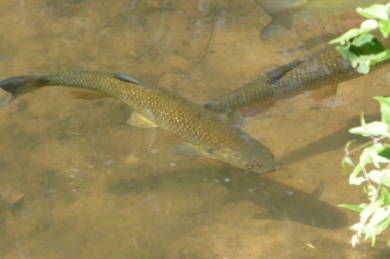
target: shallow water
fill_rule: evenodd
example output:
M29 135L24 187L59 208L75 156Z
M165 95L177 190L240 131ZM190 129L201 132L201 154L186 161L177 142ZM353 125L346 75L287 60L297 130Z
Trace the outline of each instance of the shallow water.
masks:
M364 198L359 189L347 186L347 177L341 174L339 165L344 143L353 137L345 131L358 123L358 116L363 111L374 119L379 107L371 97L388 94L389 70L384 67L368 75L340 84L335 98L319 100L306 93L287 100L281 100L265 111L245 120L243 129L269 147L281 162L281 168L274 173L260 177L205 158L190 158L171 153L171 146L181 141L168 132L158 129L140 129L126 125L131 109L126 105L111 98L89 101L73 98L74 89L44 88L21 97L0 108L0 258L227 258L359 258L382 259L390 256L384 241L389 235L380 238L375 249L365 244L353 250L349 242L352 233L347 228L358 220L357 214L336 208L337 203L363 203ZM297 44L288 38L279 44L264 43L259 38L259 30L269 22L270 17L253 1L139 1L133 0L103 1L79 0L66 1L52 0L5 0L0 2L0 29L2 33L0 47L0 65L3 78L16 75L45 73L69 69L99 70L125 73L159 86L168 88L200 104L254 79L261 73L287 61L293 57L280 54L280 47Z

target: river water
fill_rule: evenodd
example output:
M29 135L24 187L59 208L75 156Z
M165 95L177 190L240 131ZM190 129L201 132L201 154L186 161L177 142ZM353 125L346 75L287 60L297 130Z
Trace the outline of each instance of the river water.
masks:
M358 214L337 208L337 204L365 202L361 189L349 186L347 177L339 170L344 144L353 137L346 130L357 125L361 111L370 119L378 118L378 105L371 97L388 94L389 75L388 68L384 67L365 76L339 84L335 95L323 99L323 93L303 93L292 98L280 100L244 121L243 129L271 149L281 164L278 170L264 176L255 175L206 158L181 156L170 151L180 140L164 130L135 128L125 124L132 109L115 99L83 100L74 97L74 89L55 87L44 88L21 97L0 109L0 259L78 258L82 259L173 258L185 259L210 258L230 259L295 258L385 259L390 257L385 241L389 239L388 233L379 238L374 249L365 243L352 250L350 243L352 233L348 228L358 220ZM317 36L329 28L343 28L357 19L353 12L354 6L348 0L342 5L337 1L282 1L278 10L293 5L285 15L292 15L293 19L287 34L278 40L260 40L260 32L271 20L266 1L178 0L119 0L115 1L89 0L2 0L0 4L0 66L3 78L25 74L47 73L62 70L98 70L124 73L173 91L199 104L252 81L259 75L304 54L304 50L293 53L282 51L302 44L305 37Z

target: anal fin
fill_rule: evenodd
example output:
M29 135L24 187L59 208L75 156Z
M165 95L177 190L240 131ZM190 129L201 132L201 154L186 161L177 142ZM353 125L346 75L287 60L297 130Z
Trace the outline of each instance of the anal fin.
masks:
M337 92L338 86L337 84L333 84L321 88L319 89L310 91L310 96L314 99L318 101L318 108L328 107L334 107L339 105L343 103L342 102L337 96Z

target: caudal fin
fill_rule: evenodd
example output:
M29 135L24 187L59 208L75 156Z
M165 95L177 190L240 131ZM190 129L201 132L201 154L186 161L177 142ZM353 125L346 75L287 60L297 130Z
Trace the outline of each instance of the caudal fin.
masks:
M23 94L39 88L43 86L48 83L44 76L40 75L31 75L29 76L23 76L13 77L2 80L0 80L0 88L12 95L9 101L14 98Z

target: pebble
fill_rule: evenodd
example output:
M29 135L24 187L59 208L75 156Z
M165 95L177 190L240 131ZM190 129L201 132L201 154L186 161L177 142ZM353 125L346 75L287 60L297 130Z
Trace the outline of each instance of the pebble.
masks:
M3 186L1 187L0 188L0 195L1 199L10 205L14 205L22 201L24 197L24 194L14 188L7 186Z

